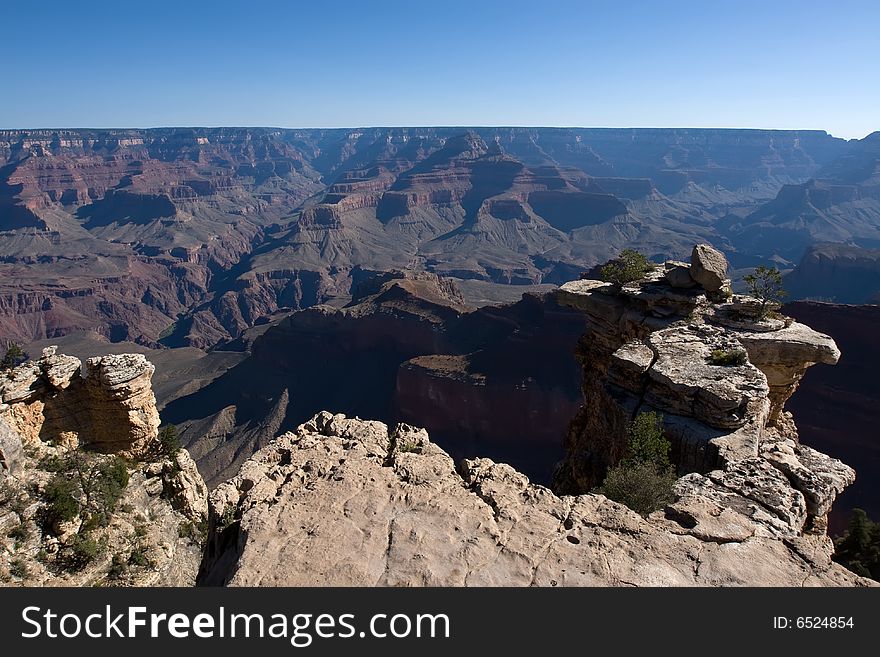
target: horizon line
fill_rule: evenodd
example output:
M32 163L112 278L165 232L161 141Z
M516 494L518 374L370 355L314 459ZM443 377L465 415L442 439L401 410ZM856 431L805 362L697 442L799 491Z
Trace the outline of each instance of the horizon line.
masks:
M719 131L784 132L822 133L834 138L848 141L864 139L880 131L880 129L869 132L862 137L841 137L821 128L802 128L707 126L603 126L573 125L500 125L476 124L370 125L302 126L286 126L263 124L255 124L169 125L133 126L106 126L100 127L76 126L28 127L0 127L1 132L71 131L146 130L180 129L197 130L220 129L224 128L233 129L302 130L355 130L400 129L418 130L423 129L542 129L575 130L674 130Z

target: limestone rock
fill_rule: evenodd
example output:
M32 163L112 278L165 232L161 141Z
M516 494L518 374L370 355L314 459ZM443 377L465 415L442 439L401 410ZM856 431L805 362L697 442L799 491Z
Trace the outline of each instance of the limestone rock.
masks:
M81 366L81 362L78 358L61 354L57 354L57 347L52 346L43 349L39 364L44 376L50 385L57 389L63 389L69 386L74 376L79 373Z
M827 514L834 500L845 488L855 481L855 471L843 463L806 446L790 440L766 443L763 447L763 457L772 465L781 471L796 489L804 495L808 511L812 516L821 517Z
M739 346L722 331L708 326L684 326L653 332L646 340L658 358L648 373L648 384L645 395L646 402L675 414L692 416L712 427L721 428L737 428L746 424L750 416L760 412L768 391L766 379L762 372L749 363L735 367L721 367L710 364L709 357L714 349L734 349Z
M155 368L142 354L120 354L88 359L86 364L85 391L88 401L90 431L86 435L87 444L102 451L120 453L133 457L138 457L148 452L154 445L160 421L151 384L151 378Z
M728 263L724 255L716 249L706 244L696 244L692 252L691 259L690 276L706 290L712 292L721 290L727 281Z
M690 266L686 263L674 261L667 261L665 264L665 277L669 284L674 288L682 288L686 289L695 287L697 283L690 274Z
M688 474L679 481L680 498L674 507L733 509L760 528L758 534L795 538L807 533L822 535L833 499L853 481L854 473L847 465L798 443L796 426L784 407L808 367L815 363L835 364L841 354L832 339L786 317L757 322L744 306L752 301L742 297L716 303L704 295L659 284L651 277L624 287L618 292L596 282L582 280L564 284L555 295L560 302L585 312L588 327L577 354L583 366L584 406L571 423L565 444L566 455L554 474L554 490L574 495L600 486L609 466L617 464L625 452L629 422L639 411L659 412L679 471ZM727 270L723 257L704 245L696 245L691 275L701 267L707 271L714 267L718 284ZM739 365L717 365L711 356L714 351L746 351L747 361ZM706 534L721 532L716 523L703 526ZM691 304L682 302L690 294Z
M199 578L200 583L244 586L365 585L404 586L763 585L863 585L869 583L831 562L820 538L799 537L805 548L794 550L780 535L795 536L793 530L770 532L760 513L783 526L785 521L763 503L769 501L787 509L782 499L748 490L758 501L710 481L710 485L740 500L745 510L689 492L675 509L645 518L600 495L560 496L532 483L514 468L485 459L465 460L457 473L451 458L430 441L425 431L404 425L391 430L384 425L326 413L279 437L247 461L238 476L220 486L211 494L209 538ZM727 483L743 488L731 475Z
M9 475L17 474L21 469L24 461L24 457L21 439L20 435L9 426L5 419L0 416L0 478Z
M0 375L0 402L7 404L28 400L37 396L44 385L44 381L41 377L41 370L39 364L29 361Z
M750 361L760 368L767 377L770 393L771 408L770 423L776 424L785 403L795 391L807 368L817 363L836 364L840 357L840 352L832 338L798 322L792 322L789 326L773 331L739 331L735 333L737 339L747 350Z

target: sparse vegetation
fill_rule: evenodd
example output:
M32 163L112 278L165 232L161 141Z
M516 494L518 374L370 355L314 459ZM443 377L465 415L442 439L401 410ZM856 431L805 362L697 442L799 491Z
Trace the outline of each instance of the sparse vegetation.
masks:
M29 358L28 354L22 350L20 346L14 343L10 343L7 348L4 356L0 362L0 369L8 370L13 368L28 360Z
M218 530L221 531L233 524L235 522L236 506L231 503L227 503L218 521Z
M127 575L129 570L128 561L122 554L117 553L113 556L110 568L108 570L107 577L111 580L117 580L121 579Z
M7 537L13 539L17 544L25 541L29 539L32 533L26 523L21 522L14 527L7 533Z
M632 249L626 249L620 253L617 259L603 266L600 271L600 280L620 286L641 279L654 268L646 256Z
M741 349L714 349L709 356L709 362L711 365L731 367L745 365L748 361L747 353Z
M78 488L75 482L66 475L58 473L48 483L43 492L43 496L46 503L45 511L47 519L50 523L70 521L77 517L80 511L80 505L77 498Z
M743 279L750 295L761 301L758 311L757 318L764 319L779 307L781 300L788 294L783 286L782 273L775 267L767 267L761 264L750 274L746 275Z
M38 468L44 471L52 473L57 473L62 471L66 468L66 464L65 460L56 454L53 453L41 459L38 464Z
M617 465L608 470L606 478L598 492L613 500L624 504L638 513L645 515L662 508L674 500L673 488L677 478L674 468L670 464L669 459L670 443L665 437L662 426L662 417L658 412L639 413L633 420L629 428L627 451L625 458Z
M29 574L29 570L26 561L20 557L16 557L10 561L9 570L10 574L20 579L25 579Z
M167 456L174 456L181 448L178 431L175 424L169 424L160 428L158 436L159 440L161 453Z
M43 459L40 464L41 469L55 473L41 492L45 503L42 520L44 528L57 531L57 523L69 522L79 518L81 522L78 532L54 561L55 567L73 572L82 570L94 561L105 546L106 538L98 539L92 531L109 525L129 482L128 463L119 456L106 457L75 451L65 456L51 456Z
M73 537L68 547L69 551L66 561L66 564L69 570L78 571L83 569L93 562L97 558L101 551L103 546L91 534L78 534Z
M405 441L397 445L397 451L400 453L417 453L420 451L420 447L418 443L409 441Z
M207 524L203 521L197 523L190 521L183 521L178 526L178 536L189 540L194 544L199 546L203 545L207 536Z
M834 560L859 575L880 581L880 523L873 522L861 508L854 508L851 514L847 528L843 534L835 539L835 549Z

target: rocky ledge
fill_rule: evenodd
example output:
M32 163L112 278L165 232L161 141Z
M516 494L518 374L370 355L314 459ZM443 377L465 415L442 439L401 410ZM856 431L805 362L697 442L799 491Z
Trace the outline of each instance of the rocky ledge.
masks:
M865 585L869 583L830 561L831 545L828 537L805 537L773 527L784 523L773 509L798 513L797 493L767 471L752 472L746 467L712 476L724 479L728 496L715 495L714 480L682 479L677 502L645 518L600 495L558 496L508 466L487 459L465 460L459 466L421 430L404 424L392 429L382 423L323 412L293 432L282 435L247 461L239 474L213 491L210 497L209 538L199 578L200 584L250 586L362 585L414 586L753 585ZM778 491L791 491L786 499Z
M826 515L836 495L855 480L855 472L843 463L800 443L792 415L783 409L807 368L816 363L835 364L841 354L830 337L777 314L759 313L760 300L730 294L725 257L707 245L695 246L691 264L675 262L656 267L642 279L620 286L590 279L566 283L555 293L560 303L583 310L589 323L579 346L586 403L572 423L566 441L566 460L558 467L553 488L568 493L586 492L600 483L606 470L620 459L626 447L626 427L637 412L654 411L663 415L665 433L673 445L673 458L682 476L677 485L684 504L709 502L736 509L763 525L766 533L788 538L809 535L825 545Z
M193 585L200 558L207 511L207 489L188 452L158 440L159 417L151 384L153 365L136 353L88 359L84 368L78 359L56 353L55 347L44 350L41 358L0 374L0 583L39 586L142 585Z

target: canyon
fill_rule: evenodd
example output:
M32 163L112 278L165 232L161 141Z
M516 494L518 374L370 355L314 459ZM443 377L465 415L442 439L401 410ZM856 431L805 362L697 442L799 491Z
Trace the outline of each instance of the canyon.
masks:
M877 135L847 142L819 131L543 128L378 128L319 130L259 128L161 128L145 130L0 130L0 336L23 344L88 329L116 342L209 348L235 341L243 331L274 314L330 302L347 303L360 280L382 270L411 269L495 287L562 283L630 246L658 260L685 257L694 242L707 241L724 250L736 269L763 261L796 264L813 242L832 241L868 248L877 246Z
M242 445L248 456L209 493L186 449L163 456L156 402L150 384L154 369L142 354L104 355L81 362L47 347L40 358L7 371L0 382L4 484L21 500L25 490L50 492L45 463L58 453L124 454L132 465L125 506L105 530L107 543L120 546L127 531L139 532L130 514L162 521L156 544L136 549L165 550L147 566L124 571L127 584L276 585L535 585L542 586L783 585L863 586L872 584L832 562L826 520L836 497L855 480L853 468L803 443L786 404L813 363L835 364L841 355L833 339L789 318L753 316L757 300L729 293L724 256L704 244L694 248L691 261L654 265L642 279L619 285L584 278L566 283L545 297L527 296L514 306L469 310L454 285L432 274L386 274L364 284L348 308L317 307L285 318L253 341L253 355L277 339L315 349L319 340L289 340L292 330L323 332L327 323L364 322L349 338L397 345L398 373L425 369L425 376L479 388L497 376L502 384L543 362L542 349L559 352L559 341L576 343L570 361L583 396L570 404L574 412L551 488L533 483L514 467L485 457L455 460L422 429L402 421L394 425L321 411L289 431L271 430L264 445ZM659 411L679 476L671 503L644 517L594 491L605 470L621 458L629 419L645 410ZM104 561L67 576L19 556L4 571L6 579L69 585L97 581L118 582L120 572ZM410 357L413 351L462 348L469 343L512 355L488 359L496 364L521 353L523 363L495 373L480 366L480 351ZM63 554L74 527L59 526L36 536ZM39 501L9 504L11 522L37 522ZM718 348L743 350L744 360L738 365L715 365L709 353ZM199 565L192 558L195 525L207 518L206 541ZM414 323L408 343L387 332L404 319ZM433 394L439 417L446 401L464 392ZM20 540L9 554L28 554L37 548ZM371 353L362 342L353 353Z
M395 426L324 411L276 439L245 461L238 474L211 492L208 542L198 578L202 585L264 586L339 585L435 586L730 585L867 585L830 560L833 548L826 532L827 514L836 496L855 479L852 468L801 443L792 416L783 408L808 367L817 362L836 363L840 354L831 338L790 320L749 318L742 310L755 300L717 296L718 290L693 285L683 292L665 273L678 269L702 279L702 263L724 262L717 252L694 250L694 264L678 263L656 268L641 280L621 286L585 279L566 283L555 292L559 302L586 314L581 354L585 403L572 421L563 460L557 468L553 489L535 484L511 466L485 458L454 460L421 429L402 422ZM659 410L679 473L673 503L643 517L593 491L604 470L621 459L629 420L642 410ZM709 352L719 347L740 349L746 355L742 365L713 365Z

